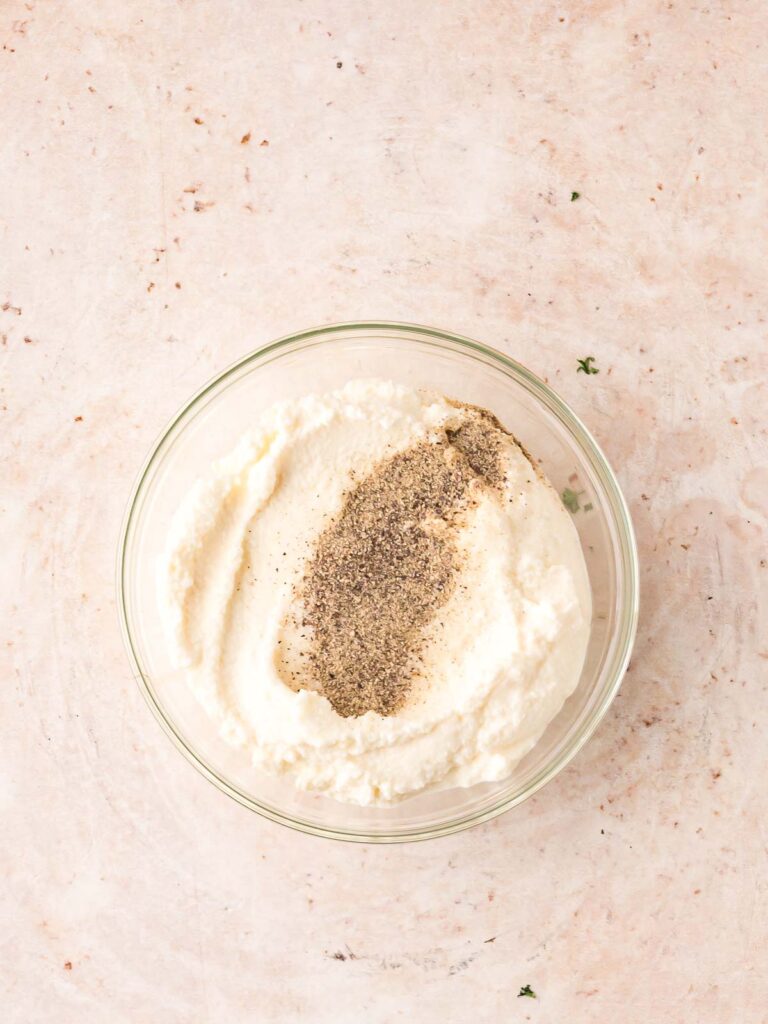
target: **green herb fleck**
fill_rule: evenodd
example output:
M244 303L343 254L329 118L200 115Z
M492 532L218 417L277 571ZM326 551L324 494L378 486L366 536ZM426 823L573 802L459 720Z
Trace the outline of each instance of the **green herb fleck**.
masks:
M579 497L584 491L577 492L569 488L565 488L562 493L561 498L564 505L571 513L576 513L580 509Z
M591 511L593 509L593 505L591 502L584 505L583 508L584 511L587 512Z
M583 372L588 375L600 373L599 369L590 364L594 363L595 357L593 356L589 356L585 358L577 360L578 365L577 372Z
M576 191L572 191L571 194L571 202L574 202L580 198L581 194L580 192Z
M521 988L518 994L518 998L523 997L537 998L536 994L529 984L527 984Z

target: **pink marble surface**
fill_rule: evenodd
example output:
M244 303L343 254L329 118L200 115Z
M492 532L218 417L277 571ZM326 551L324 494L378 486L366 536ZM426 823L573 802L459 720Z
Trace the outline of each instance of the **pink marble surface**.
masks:
M767 640L768 350L766 344L768 7L753 0L476 3L107 0L100 3L0 3L0 420L2 533L0 1015L4 1022L387 1022L395 1020L753 1024L768 1021L765 736ZM114 554L123 507L138 465L169 414L210 375L245 351L295 328L367 316L435 323L504 348L549 380L589 423L617 468L634 514L641 549L644 608L633 666L605 723L576 761L537 797L493 823L442 841L393 849L359 848L307 838L261 820L218 793L176 753L144 707L121 647L114 598ZM575 374L577 357L595 354L600 375ZM539 997L517 999L526 983Z

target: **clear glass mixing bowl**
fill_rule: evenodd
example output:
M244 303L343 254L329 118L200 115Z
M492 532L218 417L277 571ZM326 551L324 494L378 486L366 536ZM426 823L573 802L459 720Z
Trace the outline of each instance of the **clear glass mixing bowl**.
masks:
M591 735L617 692L631 652L638 611L637 552L628 511L614 475L591 435L558 396L524 367L499 352L465 338L437 330L405 324L369 322L322 327L281 339L241 359L198 392L171 421L146 461L129 502L118 552L118 599L125 642L138 681L153 712L180 750L205 776L240 803L277 822L320 836L367 842L393 842L419 840L455 832L498 815L535 793L570 761ZM360 808L296 790L290 783L264 775L252 766L245 751L227 746L171 664L157 606L156 567L173 512L194 481L205 474L210 463L232 449L260 409L278 400L334 389L353 378L374 376L430 389L492 410L538 460L556 489L579 492L579 510L573 516L583 547L592 587L593 619L587 656L578 687L537 744L506 780L421 795L389 808Z

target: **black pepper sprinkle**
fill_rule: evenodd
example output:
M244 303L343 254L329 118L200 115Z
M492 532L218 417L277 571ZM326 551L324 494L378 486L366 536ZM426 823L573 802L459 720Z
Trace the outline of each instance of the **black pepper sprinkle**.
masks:
M511 437L489 412L474 407L456 405L465 412L457 425L381 462L347 492L341 511L322 532L311 557L299 593L302 610L294 625L311 627L304 651L293 652L307 658L308 676L299 688L320 690L341 717L359 716L371 710L384 716L396 713L406 702L416 677L427 626L433 621L443 625L436 615L454 591L459 564L456 536L462 513L473 505L477 487L501 490L504 479L502 455Z

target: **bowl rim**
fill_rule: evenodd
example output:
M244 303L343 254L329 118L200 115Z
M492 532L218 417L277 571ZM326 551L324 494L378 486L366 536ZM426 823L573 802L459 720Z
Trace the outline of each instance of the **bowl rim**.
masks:
M116 578L117 602L122 637L137 684L153 714L176 747L203 776L237 802L271 821L310 835L344 841L375 844L388 844L419 841L450 835L492 819L527 800L563 770L591 738L614 699L625 674L635 640L639 611L639 566L635 534L628 506L614 473L601 448L583 422L549 385L516 360L488 345L442 329L405 322L380 320L337 322L286 335L248 352L212 377L185 402L157 436L134 481L122 521L117 550ZM133 640L127 607L126 557L137 519L137 511L149 474L172 441L176 429L205 396L250 363L305 341L330 340L347 331L384 330L404 335L415 334L489 360L523 386L550 409L571 434L596 473L607 494L614 517L620 550L623 612L616 626L621 635L601 698L571 742L519 792L499 799L490 807L429 826L408 827L394 832L366 833L355 828L322 826L261 803L224 777L183 739L165 712L142 665Z

